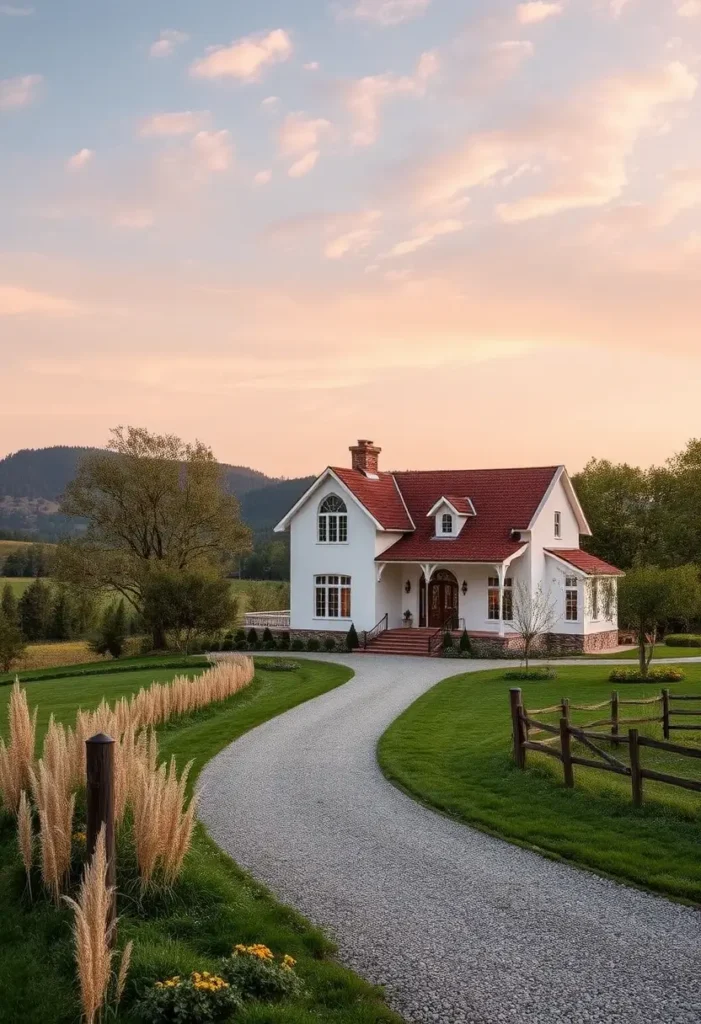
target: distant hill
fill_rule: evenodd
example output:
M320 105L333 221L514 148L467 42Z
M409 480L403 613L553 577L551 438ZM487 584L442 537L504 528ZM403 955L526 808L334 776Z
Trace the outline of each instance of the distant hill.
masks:
M0 531L21 531L49 542L76 531L76 522L59 514L59 501L68 483L75 475L79 459L88 452L98 450L82 447L57 446L45 448L21 450L0 460ZM274 478L252 468L223 464L227 489L241 500L243 518L257 534L269 531L309 485L313 478L284 479Z

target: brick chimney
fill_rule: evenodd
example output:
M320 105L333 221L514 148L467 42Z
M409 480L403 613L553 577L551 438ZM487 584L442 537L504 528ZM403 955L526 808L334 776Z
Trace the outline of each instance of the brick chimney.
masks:
M352 455L352 469L362 471L369 476L376 476L378 473L378 457L382 448L375 446L371 440L360 439L355 446L351 446L349 449Z

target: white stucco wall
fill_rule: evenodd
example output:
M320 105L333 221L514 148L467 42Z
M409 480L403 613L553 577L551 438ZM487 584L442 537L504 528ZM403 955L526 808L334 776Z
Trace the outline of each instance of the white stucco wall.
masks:
M326 480L298 511L290 523L291 611L290 623L291 629L347 630L352 620L358 630L369 629L375 625L375 564L376 526L370 518L334 480ZM315 618L315 576L331 574L351 576L351 618ZM348 542L344 544L318 543L317 538L317 514L320 503L330 494L338 494L345 501L348 512Z

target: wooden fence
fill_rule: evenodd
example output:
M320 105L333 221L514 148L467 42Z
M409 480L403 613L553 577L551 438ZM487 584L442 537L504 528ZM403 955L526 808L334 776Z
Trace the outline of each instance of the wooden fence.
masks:
M643 779L650 779L701 793L701 781L672 775L645 768L641 763L641 748L646 747L687 757L701 758L701 748L669 742L669 732L673 729L701 729L701 725L672 724L671 719L674 715L701 716L701 710L676 710L673 705L675 701L701 701L701 696L670 695L668 690L662 690L659 697L621 700L617 692L613 692L609 701L588 705L574 705L566 697L558 704L529 711L523 706L521 688L511 688L510 694L513 736L513 756L518 767L525 770L527 751L532 750L557 759L562 763L565 786L574 787L574 766L579 765L630 777L634 806L641 806L643 802ZM661 721L665 740L659 740L640 735L636 728L629 728L626 733L621 732L621 727ZM661 713L655 716L621 718L621 706L659 705ZM571 712L598 711L610 707L610 715L582 725L571 724ZM628 765L608 749L602 749L602 744L613 746L628 745L629 759ZM592 757L585 757L572 752L573 740L577 741ZM557 726L535 717L559 713L560 717ZM609 731L595 731L610 726Z

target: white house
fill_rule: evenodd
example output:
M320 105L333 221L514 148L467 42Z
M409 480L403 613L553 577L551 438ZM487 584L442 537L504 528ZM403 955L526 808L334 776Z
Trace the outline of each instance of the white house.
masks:
M328 467L276 527L276 531L290 530L291 564L291 606L288 626L293 635L345 635L352 622L373 649L424 652L432 636L444 629L467 630L478 653L500 653L517 648L520 641L513 627L514 604L541 593L551 611L552 627L544 641L552 652L605 650L616 646L618 638L615 590L619 570L580 548L580 537L592 535L565 466L514 469L380 472L377 464L381 449L366 439L351 447L352 468Z

